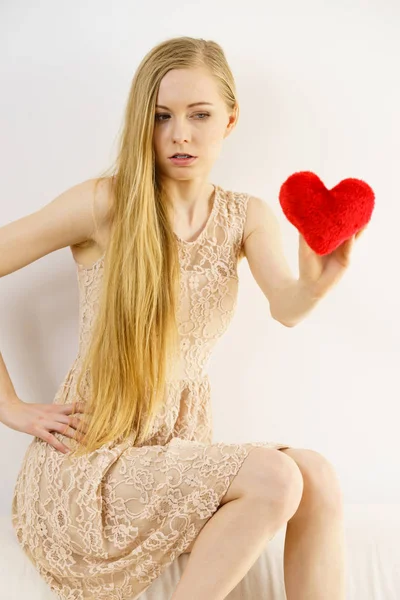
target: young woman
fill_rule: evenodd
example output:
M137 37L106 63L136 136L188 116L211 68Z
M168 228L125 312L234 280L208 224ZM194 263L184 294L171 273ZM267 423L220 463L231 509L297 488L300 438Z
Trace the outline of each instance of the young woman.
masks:
M268 300L272 317L289 328L302 320L339 279L347 267L354 237L326 258L318 257L300 237L299 279L294 279L284 258L276 219L264 200L208 183L208 175L220 153L222 144L237 123L239 112L234 80L221 47L214 42L184 37L159 43L142 61L132 82L118 156L111 172L72 187L39 211L0 228L0 276L11 273L57 249L70 246L77 268L80 291L80 340L78 354L50 405L27 403L18 398L4 363L0 361L0 420L9 427L33 435L17 479L12 506L12 521L21 547L56 594L63 600L134 600L181 553L192 552L172 600L221 600L237 585L278 530L287 525L284 561L287 600L344 600L345 592L343 514L340 487L332 465L316 451L292 448L279 442L213 443L209 379L205 369L212 350L233 316L238 288L237 263L246 255L252 273Z

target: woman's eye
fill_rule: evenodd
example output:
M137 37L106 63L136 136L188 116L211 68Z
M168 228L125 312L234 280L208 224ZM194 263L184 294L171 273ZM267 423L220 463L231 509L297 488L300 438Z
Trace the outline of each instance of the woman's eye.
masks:
M163 119L160 117L169 117L170 115L162 113L157 113L155 119L156 117L156 121L164 121L168 119ZM194 116L201 116L208 117L211 116L207 113L198 113ZM202 118L198 120L204 120L206 119Z

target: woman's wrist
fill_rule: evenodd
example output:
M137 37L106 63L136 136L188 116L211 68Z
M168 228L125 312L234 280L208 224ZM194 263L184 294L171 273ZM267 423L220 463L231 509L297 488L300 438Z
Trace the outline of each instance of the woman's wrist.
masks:
M5 405L22 402L22 401L16 394L12 393L13 394L6 394L0 395L0 407Z

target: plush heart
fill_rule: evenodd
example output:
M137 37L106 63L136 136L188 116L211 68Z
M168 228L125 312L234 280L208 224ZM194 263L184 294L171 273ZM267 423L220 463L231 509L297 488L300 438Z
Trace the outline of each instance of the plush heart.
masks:
M360 230L369 222L374 208L375 198L374 192L368 184L361 180L352 178L344 179L329 191L318 176L311 172L305 171L292 174L282 185L279 194L280 205L286 217L300 232L312 250L320 255L324 255L332 252L341 244Z

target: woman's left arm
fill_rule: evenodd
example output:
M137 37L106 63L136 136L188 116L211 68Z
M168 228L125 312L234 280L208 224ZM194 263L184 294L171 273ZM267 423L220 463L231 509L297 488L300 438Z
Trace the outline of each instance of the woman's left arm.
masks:
M279 224L271 209L264 200L251 196L248 201L246 222L244 232L244 253L248 261L250 269L257 283L269 302L271 315L276 320L288 327L296 325L308 315L317 304L339 281L349 266L351 253L355 240L366 227L339 246L334 252L324 256L317 255L308 245L301 234L299 234L299 279L294 278L284 255Z

